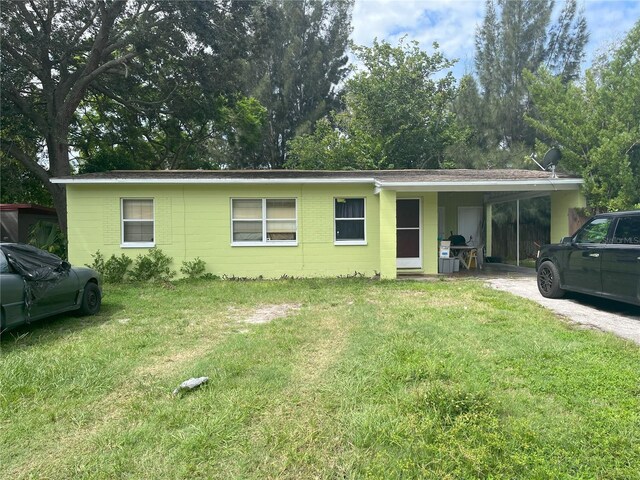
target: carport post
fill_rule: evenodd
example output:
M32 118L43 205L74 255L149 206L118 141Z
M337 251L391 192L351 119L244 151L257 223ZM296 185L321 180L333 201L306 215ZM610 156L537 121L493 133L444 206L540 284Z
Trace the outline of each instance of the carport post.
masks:
M516 233L516 265L520 267L520 201L518 198L516 201L517 218Z

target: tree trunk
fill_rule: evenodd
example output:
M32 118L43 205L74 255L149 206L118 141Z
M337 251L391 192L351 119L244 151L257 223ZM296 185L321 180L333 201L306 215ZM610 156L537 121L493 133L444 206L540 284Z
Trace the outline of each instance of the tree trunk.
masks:
M47 148L49 156L49 178L64 176L68 176L72 173L69 161L68 127L60 126L47 136ZM49 181L45 185L51 194L58 217L60 228L65 237L67 236L67 211L66 188L64 184L54 184Z
M49 182L45 185L50 193L51 193L55 209L57 213L59 225L62 232L67 239L67 209L66 188L64 184L54 184Z

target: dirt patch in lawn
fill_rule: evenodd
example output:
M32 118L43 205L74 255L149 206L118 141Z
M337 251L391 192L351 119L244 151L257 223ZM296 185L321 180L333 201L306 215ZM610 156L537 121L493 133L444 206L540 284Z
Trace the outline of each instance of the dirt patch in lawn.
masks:
M239 320L240 323L253 324L261 324L268 323L276 319L285 317L293 311L297 311L302 307L298 304L277 304L275 305L268 305L257 308L247 316Z

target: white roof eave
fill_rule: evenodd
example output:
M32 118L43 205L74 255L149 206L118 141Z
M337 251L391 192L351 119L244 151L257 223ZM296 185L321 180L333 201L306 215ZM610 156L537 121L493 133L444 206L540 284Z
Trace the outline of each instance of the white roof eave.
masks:
M228 179L220 178L173 178L169 179L151 178L141 178L137 179L129 178L110 179L54 178L50 182L61 184L165 184L169 185L184 184L374 184L374 178L325 178L321 179L299 178L258 178L252 179L232 178Z
M399 182L375 181L376 190L383 189L412 192L415 191L438 192L460 192L464 191L468 192L505 191L543 191L576 190L584 183L582 179L571 178L569 179L550 179L518 180L490 180L468 181L415 182Z

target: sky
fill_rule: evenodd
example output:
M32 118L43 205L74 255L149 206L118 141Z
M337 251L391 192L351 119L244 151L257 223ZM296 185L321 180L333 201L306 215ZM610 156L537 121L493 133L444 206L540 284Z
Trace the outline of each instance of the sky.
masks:
M401 37L406 35L408 40L417 40L423 50L432 51L432 43L436 41L447 58L459 60L453 70L457 77L473 72L475 29L483 19L485 0L355 0L352 23L353 27L352 39L356 44L370 46L375 38L384 39L395 45ZM590 35L590 39L586 49L584 68L588 67L599 50L604 49L613 41L622 39L627 31L640 19L640 0L583 0L578 2L584 9ZM564 2L556 0L556 9L558 12Z

